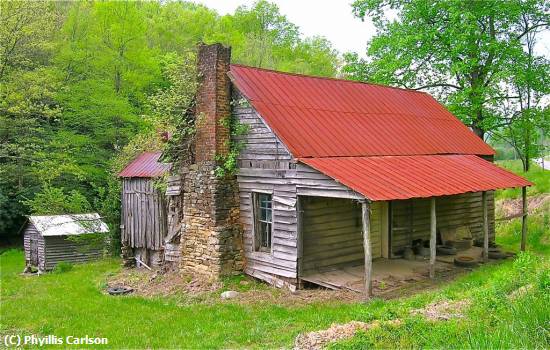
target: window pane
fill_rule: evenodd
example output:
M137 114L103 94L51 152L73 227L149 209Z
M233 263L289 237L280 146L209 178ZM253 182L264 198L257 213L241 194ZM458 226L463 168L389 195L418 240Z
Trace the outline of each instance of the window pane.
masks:
M254 207L255 219L256 223L255 230L256 247L261 249L265 251L270 249L271 245L272 217L272 196L269 194L259 193L255 193L256 199L254 202L255 209Z

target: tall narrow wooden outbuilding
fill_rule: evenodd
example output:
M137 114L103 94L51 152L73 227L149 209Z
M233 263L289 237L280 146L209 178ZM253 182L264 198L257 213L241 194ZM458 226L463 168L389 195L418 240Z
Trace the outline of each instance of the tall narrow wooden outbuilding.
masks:
M159 266L164 260L164 239L166 235L166 208L164 195L155 185L155 180L163 175L170 169L170 165L159 161L162 152L144 152L137 157L120 172L119 176L122 180L122 193L121 232L123 255L127 257L133 257L138 265L143 263L149 266Z

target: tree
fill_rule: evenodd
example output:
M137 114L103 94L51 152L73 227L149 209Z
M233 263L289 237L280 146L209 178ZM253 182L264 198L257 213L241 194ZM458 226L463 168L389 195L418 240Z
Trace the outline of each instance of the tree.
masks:
M493 1L419 0L406 1L384 0L357 0L352 4L355 15L362 19L368 16L372 18L377 28L377 35L370 41L368 49L369 60L361 60L357 56L346 55L348 61L345 71L353 78L367 80L414 89L430 91L438 97L482 139L488 131L502 126L508 123L499 112L498 104L508 97L502 87L510 71L518 71L512 68L519 57L526 56L521 39L538 29L550 27L549 2L539 0L497 0ZM394 13L397 19L391 19Z
M221 42L232 47L232 55L235 62L258 67L315 75L332 76L336 74L338 62L337 53L326 39L318 37L314 38L301 38L299 28L280 13L279 9L276 5L263 0L254 3L251 7L241 6L231 15L226 15L221 18L213 35L205 37L207 42Z
M544 155L544 146L543 142L550 130L550 113L548 97L550 93L550 61L543 57L536 57L535 52L535 46L540 30L533 30L523 37L525 54L518 55L516 62L511 67L506 85L508 89L507 98L502 105L502 113L505 117L507 122L505 126L492 132L493 137L503 140L512 146L522 162L524 171L529 171L531 158Z

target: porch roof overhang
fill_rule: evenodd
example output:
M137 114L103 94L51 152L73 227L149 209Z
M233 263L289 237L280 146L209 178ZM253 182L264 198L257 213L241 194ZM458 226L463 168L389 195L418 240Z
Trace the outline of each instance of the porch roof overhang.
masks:
M423 198L493 190L507 188L530 186L532 183L475 155L414 155L410 156L341 157L313 158L300 158L299 161L306 164L332 178L338 182L363 195L371 201L397 200L415 198Z

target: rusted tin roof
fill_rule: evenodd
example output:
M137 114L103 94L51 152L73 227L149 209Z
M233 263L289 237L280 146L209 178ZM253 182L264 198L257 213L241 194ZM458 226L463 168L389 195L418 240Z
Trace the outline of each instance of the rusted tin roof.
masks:
M232 64L229 74L233 82L251 103L272 130L285 144L296 158L313 157L362 156L442 154L465 154L492 155L495 151L480 139L432 97L426 93L372 84L336 79L298 75Z
M431 197L492 190L513 187L531 186L532 183L475 155L421 155L417 156L393 156L359 157L307 158L298 159L373 201Z
M162 154L161 152L144 152L136 158L121 171L117 176L126 178L131 177L156 177L160 176L169 171L171 165L158 161Z

